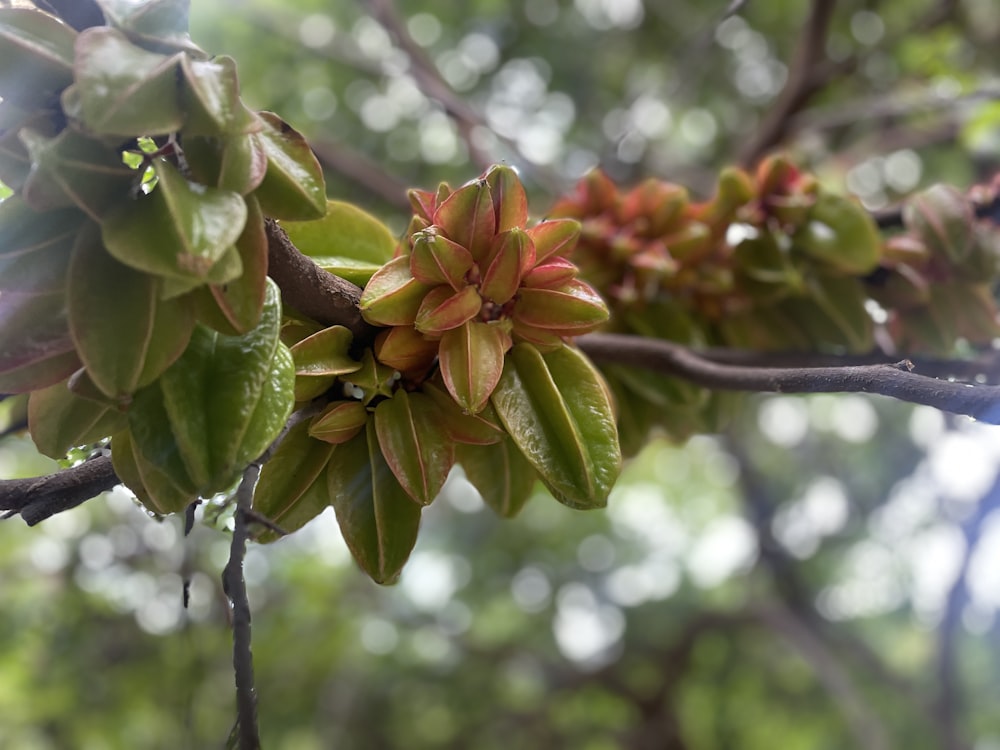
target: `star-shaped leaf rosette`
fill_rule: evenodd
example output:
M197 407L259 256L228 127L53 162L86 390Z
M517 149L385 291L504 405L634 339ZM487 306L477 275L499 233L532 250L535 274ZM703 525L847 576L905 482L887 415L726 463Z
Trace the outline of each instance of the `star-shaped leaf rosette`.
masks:
M378 582L392 581L415 543L421 508L434 501L456 463L492 509L507 517L517 514L539 478L558 500L574 508L602 508L621 468L621 454L608 387L596 368L569 342L607 322L609 312L603 300L565 257L579 239L580 223L568 218L529 225L526 193L513 169L499 165L455 191L443 184L436 192L413 190L410 195L415 214L398 245L374 218L332 202L325 220L284 225L294 243L319 265L363 285L360 307L366 321L383 328L358 361L349 333L341 327L311 328L308 321L290 322L283 335L296 362L296 400L328 399L321 414L293 428L271 461L264 466L254 506L289 532L333 504L344 537L358 562Z

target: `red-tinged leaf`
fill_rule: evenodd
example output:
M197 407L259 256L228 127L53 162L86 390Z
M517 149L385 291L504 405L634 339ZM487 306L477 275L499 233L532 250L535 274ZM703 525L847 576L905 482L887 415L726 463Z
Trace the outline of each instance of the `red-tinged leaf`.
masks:
M430 335L439 335L448 330L456 328L478 315L482 306L482 299L475 287L468 286L458 292L453 292L450 287L441 286L435 288L428 293L421 304L414 321L414 325L417 331Z
M395 326L377 335L375 342L375 354L380 362L403 373L421 373L430 368L436 358L439 347L439 341L429 339L410 326Z
M421 385L421 392L427 395L439 409L444 427L452 439L458 442L479 445L491 445L501 440L503 432L489 402L479 414L464 413L450 394L432 383L426 382Z
M409 257L400 256L381 267L371 278L362 294L359 306L365 320L376 325L412 325L422 301L432 287L415 280L410 271Z
M382 455L407 494L422 505L428 505L435 499L443 486L454 462L454 445L443 425L441 411L427 395L398 390L393 397L382 402L375 408L374 423Z
M0 297L0 393L17 393L31 391L51 385L65 379L81 366L75 349L69 332L64 292L28 295L5 291Z
M510 347L510 337L500 326L476 321L470 321L459 327L446 332L441 339L439 358L442 376L449 392L465 413L476 414L483 409L498 381L503 368L504 354Z
M307 401L327 391L335 383L335 376L355 372L361 368L361 363L351 358L348 353L353 339L351 333L343 326L334 326L320 330L291 346L291 352L295 366L295 384L294 397L297 402Z
M311 437L331 444L341 444L351 439L365 426L369 412L362 403L354 400L348 401L338 401L331 404L311 421L308 432Z
M512 349L505 363L502 376L491 398L498 415L512 439L558 500L572 507L583 509L603 507L621 469L621 456L614 417L607 388L591 363L578 351L567 346L543 355L531 344L519 344Z
M329 489L324 472L336 446L311 438L308 420L303 420L290 428L271 457L262 467L259 480L254 492L253 509L287 533L296 531L321 513L330 503ZM279 535L271 529L256 527L254 534L255 541L266 543L278 539Z
M408 198L416 216L426 221L428 225L433 222L433 217L437 207L437 193L418 189L412 189L407 192Z
M535 265L535 250L532 242L527 233L519 229L513 229L497 235L494 239L481 281L480 291L482 296L500 305L504 304L512 298L520 285L523 274Z
M426 230L416 234L412 239L412 248L410 256L410 269L413 276L420 281L429 285L448 284L456 292L461 290L467 285L466 275L474 265L471 253L464 247L431 230Z
M507 165L495 165L485 174L485 179L490 188L496 219L496 232L501 233L516 228L524 228L528 218L528 210L527 197L522 184L515 170Z
M574 263L562 257L554 257L530 270L522 279L522 286L529 288L557 288L576 278L579 270Z
M71 448L96 442L124 428L127 423L125 415L113 408L76 395L67 388L66 381L32 392L28 402L28 425L30 434L40 453L56 459L64 458Z
M487 506L503 518L515 518L532 495L538 474L509 437L505 437L490 445L457 444L456 449L456 463L460 464L468 480L477 490Z
M541 264L551 258L559 256L568 256L575 247L580 235L580 223L572 219L557 219L542 222L526 231L531 238L535 249L535 264Z
M971 252L975 241L973 230L974 216L970 202L954 187L936 184L910 198L904 208L904 220L908 229L917 233L929 249L954 263L961 263Z
M71 117L80 119L87 130L97 134L134 137L138 134L151 136L176 132L184 125L185 113L181 101L178 76L182 55L169 56L148 51L132 43L117 29L101 26L86 29L77 36L75 47L75 84L64 91L62 98L63 108Z
M342 535L357 563L376 582L384 584L393 582L398 576L410 554L416 541L420 520L421 506L413 501L399 483L383 456L379 447L374 425L371 419L366 429L349 442L337 447L327 469L329 496L335 511Z
M349 352L353 339L349 330L343 326L335 325L324 329L298 342L291 348L297 376L341 375L355 372L361 368L361 363L350 357Z
M592 331L608 320L609 312L603 300L589 284L580 280L573 280L555 289L541 288L522 289L514 306L513 318L529 326L567 334L578 335Z
M434 215L434 224L440 227L448 238L467 248L477 262L483 259L496 232L496 220L490 188L484 180L477 180L464 186L450 195L444 202L439 205Z
M325 183L321 166L303 136L274 113L260 111L259 116L263 123L264 128L253 136L259 140L268 158L268 164L265 177L255 192L265 215L281 220L308 220L321 218L325 215L327 204Z

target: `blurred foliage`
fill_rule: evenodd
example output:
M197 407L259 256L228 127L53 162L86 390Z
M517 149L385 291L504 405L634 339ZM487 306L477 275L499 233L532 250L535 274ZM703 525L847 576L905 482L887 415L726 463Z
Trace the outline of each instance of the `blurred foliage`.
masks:
M924 409L854 396L752 398L724 437L697 437L681 448L658 440L631 462L606 511L584 514L534 498L514 521L500 521L459 481L425 513L420 541L398 587L378 588L355 569L329 512L292 538L251 552L247 560L264 747L284 750L457 747L706 748L944 747L955 710L965 739L983 749L1000 744L997 556L1000 534L990 489L998 456L993 433ZM400 15L460 97L486 118L472 138L490 158L516 164L543 205L596 163L624 183L652 174L709 193L719 167L732 162L781 88L805 12L801 2L745 3L738 14L724 19L726 3L527 0L399 5ZM218 747L234 715L226 604L217 577L228 553L227 535L202 524L184 541L178 519L156 522L118 490L29 530L15 520L0 526L0 714L0 746L26 750ZM835 191L845 187L875 209L936 180L967 186L995 171L1000 135L994 76L1000 21L990 0L841 1L828 42L830 81L795 119L790 148ZM361 153L408 184L461 183L477 170L456 125L420 91L406 60L361 3L193 0L194 41L239 61L243 94L252 107L275 110L323 149ZM55 469L18 436L0 442L0 469L6 477L32 475ZM361 183L328 171L330 197L365 202L401 231L406 217ZM952 626L957 629L957 686L944 685ZM958 581L967 538L979 541ZM181 608L184 578L191 578L191 607Z

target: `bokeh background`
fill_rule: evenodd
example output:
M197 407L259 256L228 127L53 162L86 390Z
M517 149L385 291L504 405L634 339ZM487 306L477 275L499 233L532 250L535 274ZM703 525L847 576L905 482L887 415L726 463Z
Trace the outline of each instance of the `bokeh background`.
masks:
M748 398L724 435L696 436L682 446L660 438L630 463L605 512L567 510L540 490L515 521L496 519L459 475L425 515L420 540L398 586L380 589L354 567L330 511L291 538L249 551L247 560L263 747L283 750L481 748L663 749L1000 748L1000 481L1000 435L995 428L878 398L839 396ZM309 137L327 169L330 196L360 203L398 229L406 225L405 186L462 183L496 160L517 166L529 187L536 216L597 164L625 185L648 175L673 180L706 197L721 166L752 161L780 144L833 188L852 193L874 211L938 180L966 187L993 177L1000 155L1000 16L992 0L689 1L677 0L364 1L192 0L192 37L211 52L234 55L250 106L275 110ZM187 539L179 519L151 520L121 488L30 529L17 519L0 522L0 747L21 750L223 747L235 714L227 608L218 575L228 556L227 511L210 508ZM822 5L835 5L827 32L807 69L809 96L788 114L774 143L760 140L770 116L800 74L805 18ZM28 476L58 469L16 431L0 439L0 476ZM23 417L17 400L0 401L0 426L17 427ZM190 580L190 606L181 606L184 580Z

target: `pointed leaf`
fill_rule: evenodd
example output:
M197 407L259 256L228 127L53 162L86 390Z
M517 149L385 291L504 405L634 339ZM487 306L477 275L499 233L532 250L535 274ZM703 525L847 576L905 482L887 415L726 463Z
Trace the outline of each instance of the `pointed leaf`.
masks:
M416 280L411 274L408 257L400 256L385 264L373 275L362 293L359 306L365 320L376 325L412 325L422 301L431 287Z
M29 295L12 292L5 292L0 295L0 393L19 393L46 387L66 378L80 367L80 361L74 349L68 326L65 296L63 292Z
M139 270L183 282L224 281L213 277L213 269L232 247L242 233L247 219L247 205L240 194L190 183L166 159L156 159L158 182L153 192L130 203L120 205L101 225L104 243L110 253L121 262Z
M253 509L289 533L294 532L320 514L330 505L329 486L325 476L327 465L334 452L335 446L310 437L309 420L302 420L289 430L272 456L262 468L254 494ZM270 529L262 528L254 533L255 541L265 543L279 539L278 535Z
M412 237L412 249L410 255L410 269L413 276L421 282L429 285L448 284L455 291L459 291L467 285L466 276L474 264L471 253L464 247L450 240L430 229L418 233Z
M518 344L511 350L491 401L510 436L558 500L572 507L583 509L603 507L620 471L621 457L614 417L607 389L591 363L579 352L566 346L544 355L530 344Z
M184 80L182 99L187 116L184 128L185 135L204 136L218 136L244 134L257 131L261 127L258 118L245 107L241 100L235 62L231 57L223 55L207 60L198 60L188 56L181 57L181 68Z
M269 112L259 112L264 127L256 136L267 154L268 164L264 179L255 192L266 215L281 220L306 220L323 218L327 205L324 177L318 161L302 135L276 115Z
M167 515L185 510L196 498L194 494L177 486L169 476L146 460L137 450L129 430L124 430L112 436L112 461L116 474L148 510L159 515Z
M576 278L579 272L577 266L567 259L560 257L554 257L544 263L533 268L523 277L522 282L523 286L531 288L556 288L563 285Z
M440 411L432 400L424 394L398 390L393 397L382 402L375 409L374 422L382 454L399 482L408 495L422 505L428 505L437 497L454 463L454 450L452 441L443 426Z
M30 108L46 105L73 81L73 47L76 35L73 29L49 15L24 8L2 8L0 12L0 94L6 107L10 103L17 103Z
M30 434L40 453L58 459L64 458L71 448L96 442L124 428L128 421L123 413L72 393L64 381L51 386L31 392L28 403L28 425Z
M375 339L375 355L380 362L403 373L422 373L429 369L438 355L439 341L429 339L411 326L395 326L380 333Z
M488 402L480 414L464 414L450 394L432 383L426 382L421 385L421 391L429 397L439 409L443 426L451 438L458 442L479 445L489 445L499 442L503 436L503 432L491 407Z
M534 244L537 265L551 258L562 256L569 256L575 247L579 238L581 229L580 223L572 219L556 219L542 222L526 231Z
M23 190L24 199L30 205L40 211L69 206L78 207L98 222L113 205L128 199L138 174L122 163L120 152L68 127L55 138L48 138L29 130L22 131L21 138L27 147L33 164Z
M494 239L488 259L484 266L480 291L483 297L499 305L505 304L513 297L521 283L522 275L535 265L535 251L530 237L521 229L513 229L497 235Z
M329 326L293 345L291 348L297 376L337 375L355 372L361 368L361 363L350 357L349 352L353 339L351 332L343 326Z
M483 301L475 287L468 286L456 293L450 287L440 286L431 290L424 298L414 319L414 325L417 331L434 336L458 327L478 315L482 307Z
M575 279L558 288L522 288L514 307L513 318L527 325L560 333L578 335L592 331L608 320L609 314L607 306L593 288L585 282Z
M434 224L439 226L447 238L467 248L477 262L483 259L496 232L496 220L490 188L485 180L477 180L464 186L453 193L439 205L434 215Z
M220 332L239 335L246 333L258 324L266 295L266 282L268 266L268 245L263 216L255 199L249 196L246 200L248 215L243 232L236 241L235 247L241 260L242 274L237 278L222 284L213 284L208 289L218 309L224 318L230 330Z
M246 195L257 189L264 177L267 167L267 156L262 145L251 133L214 137L189 136L185 128L184 153L193 176L199 183Z
M76 38L75 84L63 94L63 106L71 115L80 119L88 130L95 133L125 137L141 135L153 136L179 131L184 123L184 112L180 98L179 83L180 55L169 56L148 51L130 42L124 34L113 28L103 26L87 28Z
M496 219L496 232L501 233L516 228L524 228L528 218L528 210L527 197L522 184L515 170L506 165L495 165L485 174L485 179L490 188Z
M327 469L329 493L343 537L358 564L376 583L390 583L397 578L415 544L420 522L420 506L411 500L390 469L379 448L373 421L370 420L365 431L336 449Z
M470 321L459 327L446 332L441 339L440 352L440 368L446 387L463 411L474 415L482 410L499 380L504 364L504 354L510 346L510 337L500 326L476 321Z
M338 401L331 404L319 415L311 421L308 432L311 437L332 444L338 444L346 442L353 438L366 424L368 417L368 410L358 401Z
M159 280L118 262L106 252L95 227L81 234L73 250L67 293L71 331L76 348L93 382L111 399L121 399L155 379L180 356L187 344L194 326L192 311L187 300L159 301Z
M70 209L39 213L28 206L17 196L10 196L0 204L0 292L41 293L61 292L65 289L69 257L74 242L85 222L85 215Z

